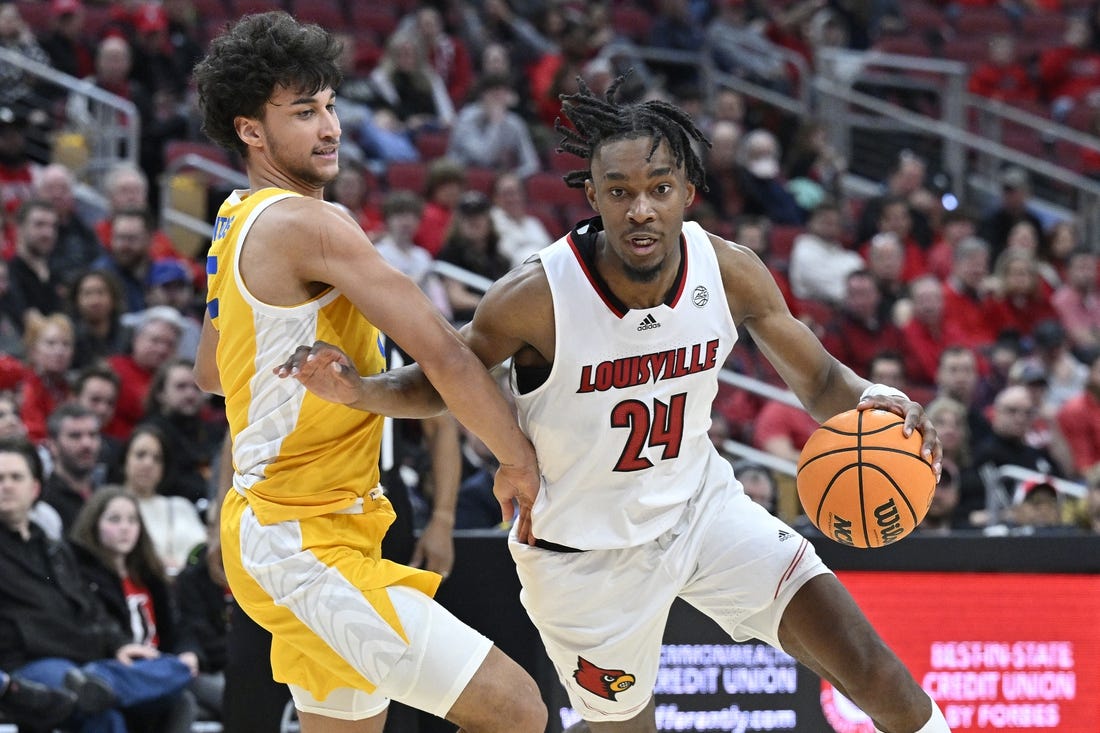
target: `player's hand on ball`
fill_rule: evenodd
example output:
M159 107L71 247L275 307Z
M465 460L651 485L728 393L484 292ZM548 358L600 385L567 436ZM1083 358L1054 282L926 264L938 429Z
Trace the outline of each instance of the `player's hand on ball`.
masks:
M921 404L908 399L892 395L877 395L863 398L857 405L858 410L877 409L889 411L904 418L903 434L908 436L915 430L919 431L922 437L922 445L921 454L932 467L938 484L942 467L942 448L937 431L925 412Z
M533 545L536 539L531 529L531 511L541 483L540 475L536 464L528 465L501 465L495 475L493 492L501 507L504 523L514 522L518 540ZM518 515L513 501L518 505Z
M281 378L295 378L311 392L325 400L341 404L352 404L360 398L361 379L355 364L347 354L337 347L322 341L316 341L312 347L303 345L298 347L285 362L273 369L274 374Z

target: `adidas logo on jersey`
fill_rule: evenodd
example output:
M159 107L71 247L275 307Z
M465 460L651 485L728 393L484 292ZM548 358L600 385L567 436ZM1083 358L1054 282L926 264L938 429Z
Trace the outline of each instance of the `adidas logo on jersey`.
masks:
M648 314L639 325L637 328L638 331L651 330L649 329L659 328L661 324L650 314Z
M780 542L783 542L791 538L793 535L792 533L785 530L778 530L778 537Z

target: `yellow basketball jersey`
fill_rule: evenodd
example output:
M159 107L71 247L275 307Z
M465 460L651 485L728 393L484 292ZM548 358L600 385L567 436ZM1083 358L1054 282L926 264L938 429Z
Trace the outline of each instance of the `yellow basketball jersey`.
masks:
M379 481L379 455L383 417L325 401L311 394L293 378L280 379L271 372L300 345L311 345L317 338L337 345L354 357L362 375L384 371L385 361L380 333L335 287L308 301L290 308L263 303L249 292L238 270L240 250L254 221L269 205L299 194L269 187L253 193L238 190L230 195L219 209L207 262L208 284L207 308L219 340L216 356L233 441L234 485L245 495L261 524L317 516L345 509L376 487Z

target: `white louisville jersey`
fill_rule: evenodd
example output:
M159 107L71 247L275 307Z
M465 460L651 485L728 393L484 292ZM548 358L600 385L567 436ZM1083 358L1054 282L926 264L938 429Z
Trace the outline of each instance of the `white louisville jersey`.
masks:
M631 547L654 539L674 526L690 498L710 481L733 482L732 468L714 449L707 435L712 404L718 389L718 373L738 337L724 291L716 255L706 232L694 222L685 222L681 242L681 269L666 302L649 309L628 309L610 292L594 268L592 256L600 222L596 217L539 253L552 293L556 328L554 362L545 383L516 398L521 426L530 437L538 455L543 484L533 510L533 531L540 540L584 550Z

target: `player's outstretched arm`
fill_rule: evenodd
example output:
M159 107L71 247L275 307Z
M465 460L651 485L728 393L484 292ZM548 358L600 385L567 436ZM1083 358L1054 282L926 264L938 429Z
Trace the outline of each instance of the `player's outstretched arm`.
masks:
M395 417L421 418L435 416L446 405L416 364L380 374L361 376L350 356L334 345L318 340L311 346L301 345L281 364L272 371L281 378L295 378L309 390L321 398L357 409ZM501 506L503 522L516 521L522 537L530 541L530 511L537 493L537 484L532 487L526 476L526 469L502 466L497 472L494 483L494 494ZM406 401L405 397L411 394L421 394L425 399ZM516 519L513 500L519 504L520 510ZM416 410L420 406L425 407L423 412Z
M522 433L510 408L482 361L413 282L383 260L354 219L325 203L312 200L289 200L273 206L255 223L253 233L281 248L278 261L288 265L298 282L331 284L349 298L369 321L390 337L413 359L456 419L479 437L498 459L509 490L532 500L540 484L533 446ZM426 393L412 392L418 398Z
M446 409L445 403L419 367L415 364L373 375L361 376L351 356L336 346L323 341L317 341L310 345L299 345L282 364L273 368L273 373L282 378L294 378L310 391L325 400L381 415L398 418L425 418L437 415Z

